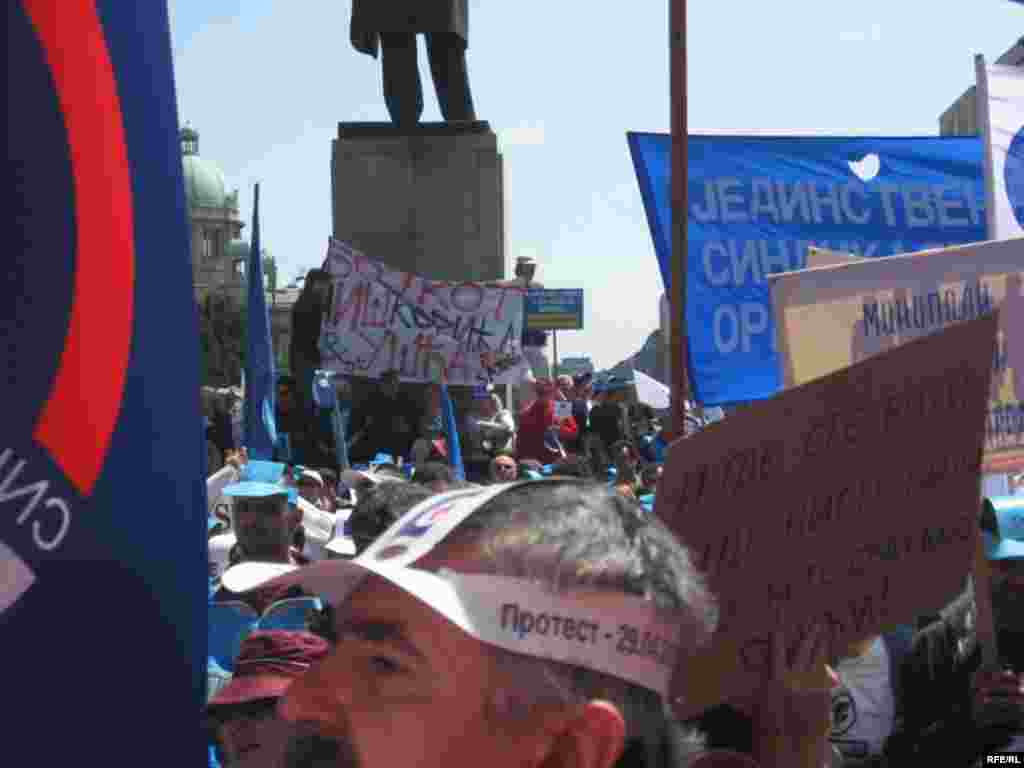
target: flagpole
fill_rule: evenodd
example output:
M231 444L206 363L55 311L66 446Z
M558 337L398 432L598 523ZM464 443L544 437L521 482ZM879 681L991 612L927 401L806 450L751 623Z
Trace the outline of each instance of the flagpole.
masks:
M984 185L986 198L986 240L997 240L996 225L995 180L993 171L992 138L987 67L984 55L980 54L975 56L976 79L976 111L977 121L983 144Z
M669 301L671 310L670 327L671 407L671 434L673 438L682 436L685 402L690 399L690 385L687 369L686 299L687 253L687 187L688 165L687 149L688 123L687 97L686 0L670 0L670 56L671 152L672 236L671 280Z

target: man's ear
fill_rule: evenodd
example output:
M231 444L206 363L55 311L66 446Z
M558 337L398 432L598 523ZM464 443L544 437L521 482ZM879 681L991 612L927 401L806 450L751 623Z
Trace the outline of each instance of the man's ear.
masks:
M623 717L615 705L602 701L592 701L585 704L577 716L566 723L563 731L556 740L543 764L545 768L612 768L623 752L626 728Z

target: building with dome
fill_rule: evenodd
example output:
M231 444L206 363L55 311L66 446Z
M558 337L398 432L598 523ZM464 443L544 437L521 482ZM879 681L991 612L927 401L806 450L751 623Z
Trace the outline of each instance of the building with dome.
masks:
M199 133L187 124L180 133L184 182L191 229L193 282L198 300L212 292L222 288L235 295L244 285L244 259L248 256L249 244L240 238L244 225L239 214L237 189L229 191L223 173L217 165L199 156Z
M187 123L180 131L184 184L191 228L191 246L193 282L197 303L203 308L213 301L228 299L237 306L243 306L247 300L246 279L246 263L250 250L250 242L241 236L245 225L240 215L237 189L229 190L224 174L217 165L199 155L199 133ZM271 313L271 332L278 365L287 368L291 308L299 295L296 288L276 288L276 267L269 273L265 270L266 301ZM220 359L215 367L219 370L232 370L231 365ZM265 263L273 256L264 248L262 254Z

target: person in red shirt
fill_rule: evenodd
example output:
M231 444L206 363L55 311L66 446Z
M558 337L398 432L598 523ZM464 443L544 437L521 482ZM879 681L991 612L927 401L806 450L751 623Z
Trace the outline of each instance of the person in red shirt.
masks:
M574 419L570 416L559 419L556 415L556 389L548 379L539 379L536 383L537 400L519 413L519 427L516 442L517 459L534 459L545 465L554 463L565 456L565 451L561 444L572 441L578 436L578 428Z

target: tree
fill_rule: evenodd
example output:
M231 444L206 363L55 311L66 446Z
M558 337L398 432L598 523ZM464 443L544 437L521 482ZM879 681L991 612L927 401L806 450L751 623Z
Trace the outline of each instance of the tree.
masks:
M219 387L235 385L239 382L245 359L246 335L246 323L245 310L227 294L211 293L204 297L199 304L200 338L203 361L203 384Z
M265 281L265 290L269 291L272 295L277 291L278 270L275 258L264 250L262 264Z

